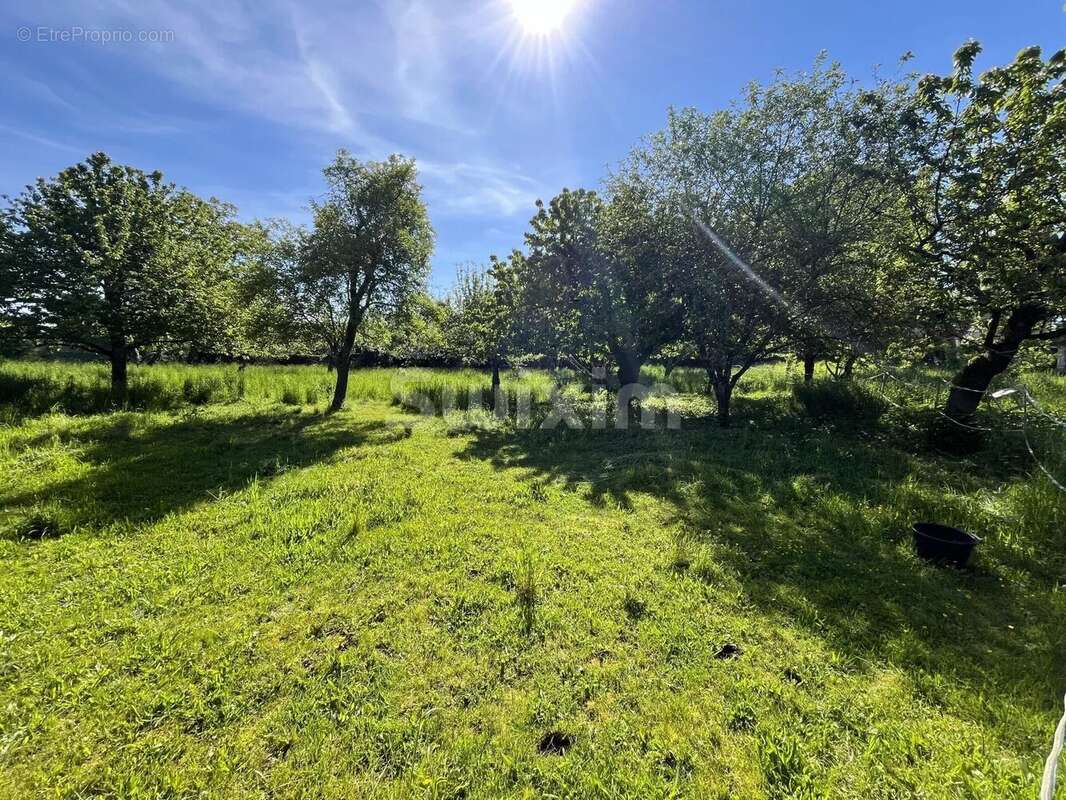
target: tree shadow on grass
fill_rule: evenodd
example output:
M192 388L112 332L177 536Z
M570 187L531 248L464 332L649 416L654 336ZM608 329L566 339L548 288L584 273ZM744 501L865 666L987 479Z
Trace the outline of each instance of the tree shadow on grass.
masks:
M0 504L11 516L45 505L62 508L66 525L104 526L120 520L136 523L149 522L223 492L239 489L258 476L269 476L324 460L343 448L394 441L404 433L385 421L355 422L349 419L278 411L235 415L221 419L194 415L148 426L131 414L120 414L94 421L92 428L76 427L60 435L50 434L22 443L24 453L52 441L71 446L87 469L79 470L77 476L46 482L34 488L13 493L0 489Z
M1048 586L1048 565L988 545L972 570L954 570L923 563L912 554L909 526L923 515L923 499L908 497L906 487L946 481L973 489L973 477L957 464L913 457L889 444L879 429L838 430L787 423L776 426L742 425L727 431L691 426L683 431L481 431L471 442L463 455L528 472L533 481L555 481L585 492L591 503L629 508L633 494L644 493L666 500L676 521L707 545L726 575L734 575L747 602L769 618L779 618L818 637L857 668L874 660L910 671L931 703L942 701L937 676L951 676L1000 698L1012 697L1043 713L1056 708L1066 673L1057 656L1066 647L1066 634L1038 585Z
M78 378L71 374L65 381L52 376L34 375L20 375L0 372L0 405L6 417L12 421L32 419L57 411L70 415L84 416L106 413L113 408L110 383L102 374L98 380ZM129 386L125 406L129 410L173 411L189 405L203 405L208 401L210 384L205 383L199 387L194 383L173 385L149 376L135 374ZM196 395L197 389L205 393L201 398Z

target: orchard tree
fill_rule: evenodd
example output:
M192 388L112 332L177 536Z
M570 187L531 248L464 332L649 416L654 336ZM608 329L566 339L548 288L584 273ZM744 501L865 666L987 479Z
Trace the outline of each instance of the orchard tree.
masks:
M1007 370L1025 343L1052 340L1066 333L1066 87L1066 51L1061 50L1045 60L1036 46L1022 50L1011 64L974 76L973 65L981 46L971 41L956 51L952 75L927 75L919 81L900 121L905 135L896 177L907 198L911 221L903 249L929 285L934 305L966 311L969 319L981 321L981 353L955 376L943 411L953 421L968 425L993 378Z
M395 309L424 285L433 244L433 233L422 197L414 161L394 154L383 162L361 162L342 149L324 172L327 185L326 199L312 204L314 228L305 241L297 275L309 312L317 315L317 327L327 334L338 378L330 410L340 410L346 397L351 357L359 328L369 313Z
M533 354L537 344L535 328L528 325L525 316L525 297L528 263L523 253L515 248L507 257L490 256L490 266L487 273L492 283L493 291L494 329L496 359L493 371L493 387L499 386L499 367L508 364L513 368L517 367Z
M882 242L872 241L850 251L837 270L818 289L826 301L805 319L807 336L814 332L829 374L841 379L851 379L856 365L863 357L881 355L914 342L916 330L932 330L933 324L916 326L915 313L923 287L916 283L893 249ZM812 372L805 363L805 379L809 382Z
M399 308L369 316L360 329L355 345L362 351L372 352L387 360L408 364L446 364L450 358L446 339L447 311L446 304L423 291L419 291L410 296Z
M99 153L49 179L40 179L12 201L4 212L6 229L1 282L10 298L3 309L7 323L28 339L83 349L110 360L113 402L120 404L126 399L128 358L140 348L192 345L204 349L226 349L233 335L233 264L244 242L245 229L233 221L233 208L214 201L205 201L164 181L162 175L114 163L105 153Z
M571 356L594 358L603 353L610 355L617 367L617 380L622 386L639 382L641 367L666 344L676 339L681 333L681 307L664 272L665 263L656 245L662 238L655 235L656 220L639 188L619 179L609 189L607 202L593 191L565 189L545 206L540 200L526 240L529 252L525 269L538 302L562 335L562 344L570 346Z
M493 391L501 385L500 369L509 362L514 365L532 342L523 309L525 259L519 251L513 251L507 259L492 255L487 270L469 266L459 269L454 288L446 301L447 315L445 324L448 351L466 365L488 366L491 370Z
M777 351L784 343L793 310L781 292L785 264L779 245L782 235L779 196L795 162L794 143L800 123L784 98L751 86L744 105L708 116L693 109L671 110L666 128L650 137L630 155L627 180L640 185L656 207L655 215L663 221L656 248L673 264L668 270L673 288L684 301L685 340L690 341L716 398L719 425L729 426L732 393L737 383L753 365Z
M605 349L597 337L589 336L588 321L583 315L590 288L588 279L593 251L596 245L596 225L603 206L597 193L581 189L573 191L565 189L546 206L538 198L536 215L530 220L530 229L525 236L528 254L522 266L523 301L525 322L542 349L557 359L582 368L588 363L606 357Z
M240 284L240 303L245 321L246 337L262 355L281 357L296 356L320 359L324 357L331 371L335 366L344 331L344 314L340 303L339 280L311 270L308 264L308 231L285 220L272 220L260 226L262 245L255 260L242 274Z
M500 365L503 359L506 316L505 310L498 304L495 277L490 271L470 266L459 268L454 286L446 301L445 335L449 352L464 364L479 366L488 365L492 371L492 385L495 390L500 384Z
M884 82L872 90L858 91L836 63L825 66L821 55L812 71L789 77L779 76L763 90L757 104L763 118L784 109L789 136L782 145L790 152L768 211L776 218L780 237L777 245L782 261L781 284L791 306L789 339L803 361L805 382L812 381L816 359L826 358L837 363L841 374L850 375L855 362L863 353L882 348L894 320L892 294L902 288L888 277L898 278L899 269L893 252L882 244L899 215L899 193L885 173L899 134L888 111L899 101L900 91Z

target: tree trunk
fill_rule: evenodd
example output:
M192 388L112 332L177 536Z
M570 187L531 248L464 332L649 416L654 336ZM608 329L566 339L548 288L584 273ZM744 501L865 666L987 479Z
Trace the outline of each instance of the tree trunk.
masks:
M111 368L111 402L114 407L121 407L126 403L128 384L127 372L129 355L129 344L124 322L123 299L125 292L125 286L121 273L116 281L105 281L103 292L107 310L106 327L110 346L109 357Z
M111 401L113 406L120 407L124 405L127 397L128 383L128 351L124 341L113 342L110 354L111 374Z
M491 384L494 397L501 384L499 358L493 357L491 360L492 375Z
M852 379L855 364L859 356L856 354L852 354L846 357L842 373L843 379L848 380Z
M618 349L613 352L617 365L617 374L620 396L624 387L639 384L641 363L632 351ZM636 421L638 397L630 393L627 398L625 412L627 421Z
M353 309L349 317L345 332L345 337L336 354L336 366L337 375L334 395L330 407L331 412L340 411L345 402L351 365L351 359L356 333L362 317Z
M709 369L708 376L715 395L717 407L717 420L720 427L725 428L730 427L730 405L733 386L728 377L722 378Z
M729 402L732 398L732 368L724 370L707 367L707 381L714 392L714 400L717 405L718 428L729 428Z
M810 384L813 382L816 362L816 355L813 351L809 350L803 353L804 376L804 384Z
M618 367L617 374L620 386L621 387L637 383L639 384L641 363L634 353L624 350L619 350L614 353Z
M935 437L942 442L957 443L966 438L972 442L977 437L964 435L969 431L964 426L971 425L978 407L992 380L1008 368L1020 347L1036 325L1046 318L1048 311L1042 305L1026 304L1014 310L1008 318L1000 340L994 341L994 330L990 330L987 352L969 362L954 378L944 409L945 416L958 425L953 425L946 420Z
M336 366L336 382L334 395L330 407L331 412L339 411L343 407L346 397L350 369L351 351L348 349L343 349L338 355Z
M1058 375L1066 375L1066 343L1059 345L1057 351L1057 357L1056 370Z

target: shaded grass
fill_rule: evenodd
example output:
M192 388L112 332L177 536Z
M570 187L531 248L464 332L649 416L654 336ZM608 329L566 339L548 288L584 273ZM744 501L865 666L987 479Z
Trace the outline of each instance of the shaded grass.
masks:
M524 431L505 426L462 426L405 412L387 392L332 416L284 403L272 388L236 401L168 411L80 416L46 414L0 428L0 750L0 795L23 797L718 797L1032 797L1066 680L1059 658L1064 650L1066 504L1009 437L996 452L957 462L924 451L907 415L888 415L874 426L812 422L793 408L775 366L737 398L738 427L723 432L694 413L679 431ZM907 529L919 517L960 525L985 537L973 571L940 570L913 557ZM33 516L55 521L57 536L22 537ZM364 392L393 384L386 371L366 371ZM1052 379L1044 390L1066 398L1066 386Z

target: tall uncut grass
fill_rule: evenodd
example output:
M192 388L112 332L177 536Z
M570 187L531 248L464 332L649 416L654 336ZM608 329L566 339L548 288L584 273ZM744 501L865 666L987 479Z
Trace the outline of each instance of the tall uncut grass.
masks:
M335 375L321 366L249 366L240 370L237 365L190 365L188 364L130 365L126 407L135 410L168 411L184 407L245 401L299 406L325 404L332 398ZM105 412L111 408L109 367L105 364L80 362L0 360L0 405L7 420L47 413L88 414ZM485 371L473 370L369 368L351 370L347 398L349 402L367 401L394 402L414 409L428 399L439 412L444 404L463 411L480 400L485 407L492 408L491 376ZM535 403L546 401L555 382L546 372L504 373L503 388L509 394L512 408L518 392L527 392Z

